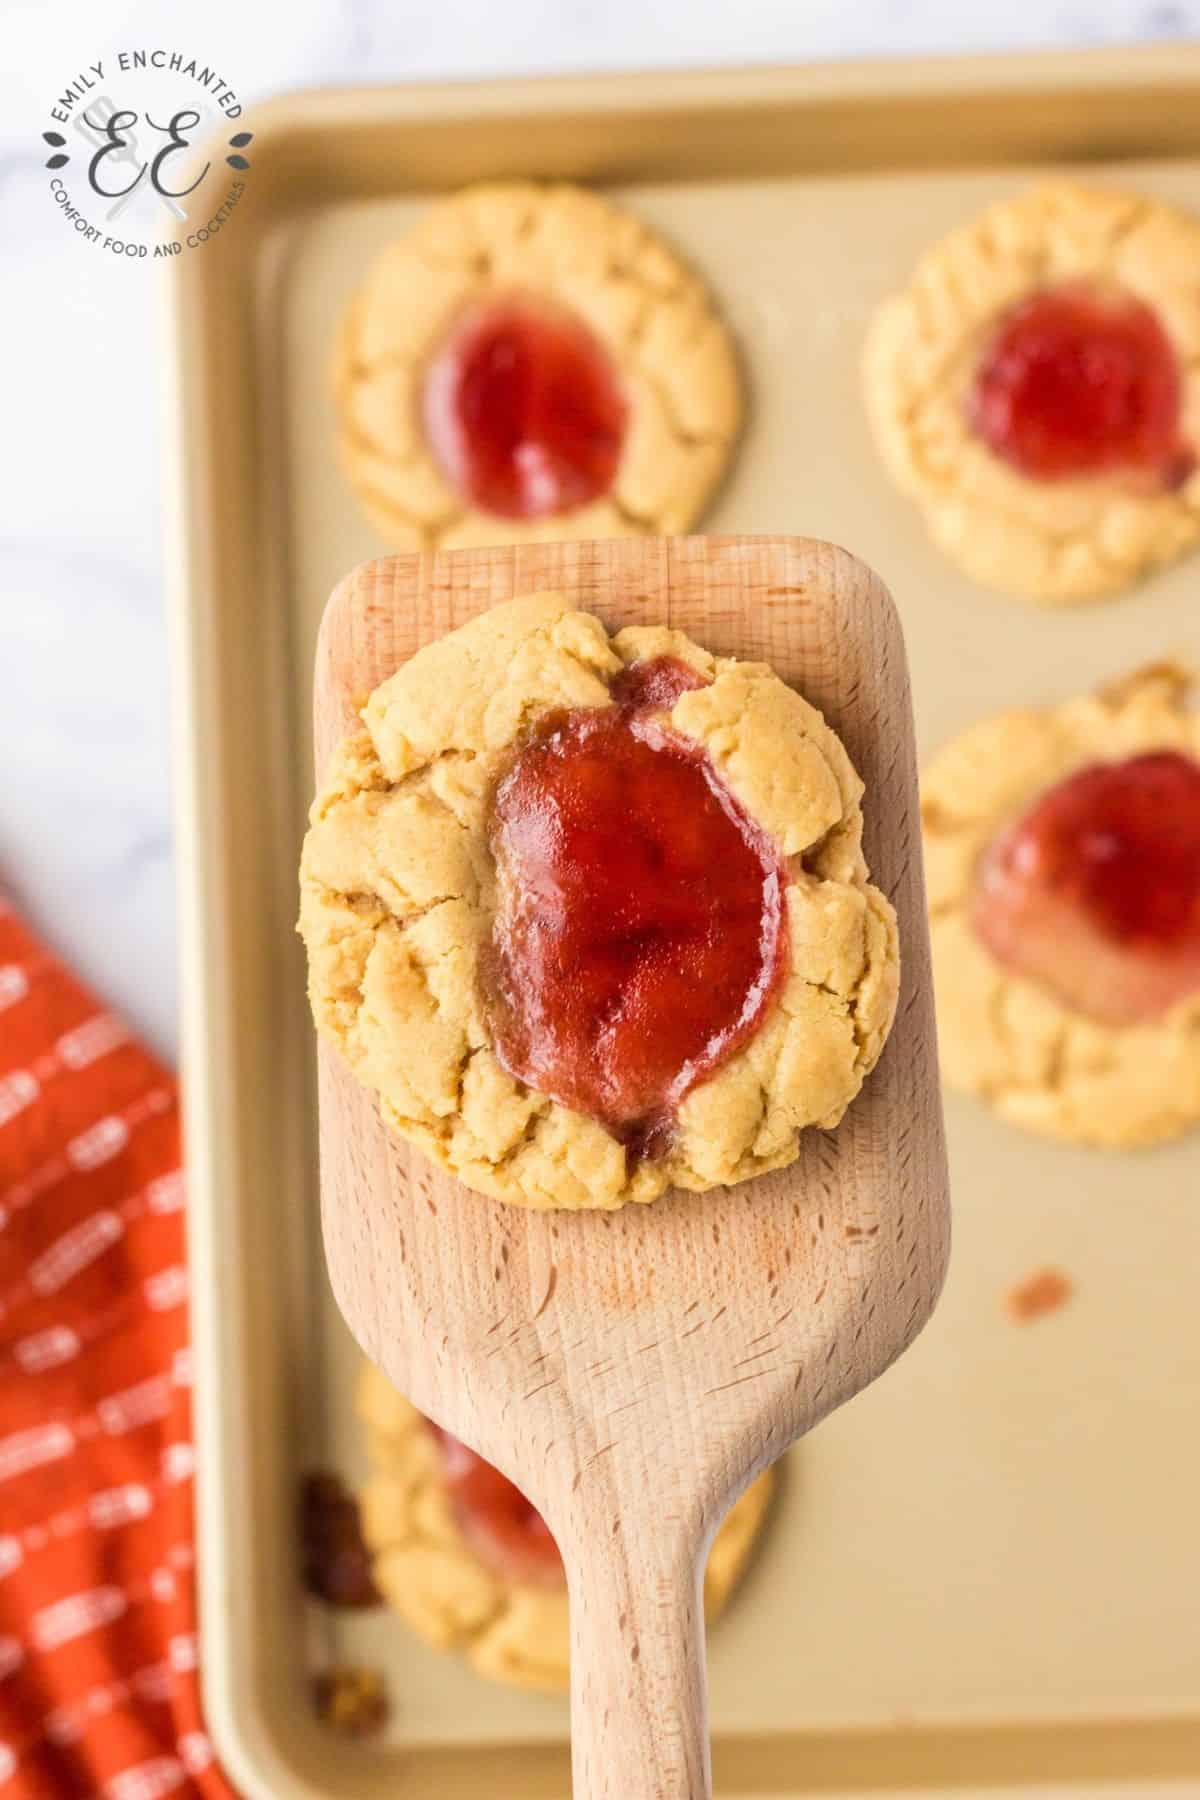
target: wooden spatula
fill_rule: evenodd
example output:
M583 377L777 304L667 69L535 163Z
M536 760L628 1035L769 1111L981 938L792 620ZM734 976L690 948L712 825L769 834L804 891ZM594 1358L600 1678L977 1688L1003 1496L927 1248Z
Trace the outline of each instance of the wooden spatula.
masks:
M877 578L845 551L806 539L725 537L554 545L385 559L359 568L337 587L325 612L316 658L315 732L318 769L355 719L355 704L423 645L501 599L558 589L609 625L675 624L716 653L768 661L831 719L866 782L867 854L874 879L893 897L902 925L903 984L896 1025L882 1061L836 1133L807 1132L794 1165L740 1187L607 1213L537 1213L498 1205L465 1190L382 1127L374 1100L327 1049L321 1051L320 1126L323 1233L334 1294L360 1344L422 1411L500 1468L542 1511L560 1546L570 1583L574 1787L578 1800L696 1800L710 1791L700 1572L715 1527L743 1487L793 1441L882 1372L925 1324L939 1292L948 1248L948 1206L921 865L912 720L903 643L894 608Z

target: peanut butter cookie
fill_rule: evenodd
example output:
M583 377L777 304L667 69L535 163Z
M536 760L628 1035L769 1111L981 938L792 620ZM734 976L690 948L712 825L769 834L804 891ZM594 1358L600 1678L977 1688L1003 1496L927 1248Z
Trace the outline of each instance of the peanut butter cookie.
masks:
M866 402L877 445L897 485L919 503L934 541L970 576L986 586L1049 604L1068 604L1116 592L1192 547L1200 536L1200 219L1151 199L1056 181L992 208L927 252L906 289L879 307L864 353Z
M316 1025L380 1099L385 1122L476 1191L528 1207L608 1207L655 1199L672 1185L703 1192L792 1162L806 1126L834 1127L879 1057L896 1007L899 950L893 908L870 883L862 852L862 783L824 718L765 665L715 657L675 630L637 627L610 635L560 594L540 594L498 606L424 649L374 692L362 709L363 729L340 746L314 804L302 860L300 929L307 945Z
M433 205L413 231L382 253L345 315L336 345L334 383L341 459L365 512L391 545L414 549L683 532L698 518L723 474L740 423L740 382L731 343L700 282L644 224L597 195L572 186L516 183L470 187Z
M458 1649L482 1676L526 1688L560 1690L568 1685L569 1627L565 1576L551 1537L533 1508L495 1471L431 1427L372 1364L363 1363L357 1403L375 1470L361 1495L362 1526L380 1592L413 1630L438 1649ZM744 1569L764 1523L775 1476L769 1469L735 1503L714 1538L704 1579L705 1612L710 1622L720 1613Z
M1200 715L1186 706L1189 676L1172 664L1152 666L1098 693L1043 710L1014 711L983 721L935 757L923 783L923 811L941 1053L948 1083L985 1098L1002 1116L1034 1132L1112 1149L1173 1137L1200 1122Z

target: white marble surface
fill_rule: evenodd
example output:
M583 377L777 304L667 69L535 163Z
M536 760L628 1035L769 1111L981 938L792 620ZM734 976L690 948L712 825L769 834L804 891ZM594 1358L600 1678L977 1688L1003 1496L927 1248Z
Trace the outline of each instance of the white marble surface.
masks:
M849 55L1099 43L1200 36L1200 0L856 0L587 0L291 0L286 9L226 0L153 5L104 0L6 0L4 73L0 74L0 183L7 426L0 508L0 880L93 981L170 1055L176 1036L176 994L157 422L153 283L139 271L83 254L47 201L39 135L50 103L72 70L125 44L170 40L222 66L247 100L296 85L438 76L800 59Z

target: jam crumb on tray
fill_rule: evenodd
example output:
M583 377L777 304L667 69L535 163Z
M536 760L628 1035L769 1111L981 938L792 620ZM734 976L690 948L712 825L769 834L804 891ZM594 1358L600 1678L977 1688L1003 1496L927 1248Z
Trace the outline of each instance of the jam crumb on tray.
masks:
M358 1501L336 1473L317 1470L306 1475L301 1484L299 1519L303 1578L307 1592L330 1606L358 1610L379 1605L381 1600L372 1575L370 1556L362 1536Z
M1010 1289L1005 1298L1005 1304L1009 1317L1015 1322L1024 1324L1034 1322L1060 1310L1075 1294L1075 1284L1059 1269L1048 1267L1036 1271Z

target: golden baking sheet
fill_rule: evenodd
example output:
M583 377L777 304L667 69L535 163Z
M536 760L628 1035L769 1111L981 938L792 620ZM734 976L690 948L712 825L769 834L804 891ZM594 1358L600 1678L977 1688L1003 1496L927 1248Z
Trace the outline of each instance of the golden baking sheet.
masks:
M330 588L351 564L388 548L363 519L336 466L326 369L336 316L373 254L446 185L500 173L589 177L665 232L706 277L743 350L752 412L742 452L706 526L831 537L871 561L892 587L905 623L923 751L995 707L1058 698L1166 651L1200 655L1200 557L1182 563L1124 600L1050 614L974 588L935 552L874 458L859 399L857 359L869 312L935 236L1065 160L1200 210L1200 54L1171 52L298 96L262 111L245 216L175 278L176 416L184 455L177 657L190 1011L186 1054L195 1245L206 1685L211 1725L249 1795L564 1796L566 1705L493 1687L420 1645L389 1615L322 1615L296 1593L291 1519L297 1472L315 1464L362 1470L348 1395L355 1356L323 1282L317 1228L309 1038L300 952L290 944L296 848L311 781L307 683L317 618ZM1039 1143L955 1098L947 1110L957 1234L950 1281L936 1320L903 1363L795 1451L763 1551L710 1644L717 1791L733 1800L885 1785L900 1789L1200 1773L1200 1454L1194 1425L1200 1358L1193 1285L1200 1260L1200 1155L1196 1140L1122 1159ZM362 1752L328 1740L310 1721L305 1669L326 1657L384 1667L395 1705L388 1739ZM1004 1290L1044 1263L1064 1267L1079 1291L1061 1314L1020 1329L1004 1315Z

